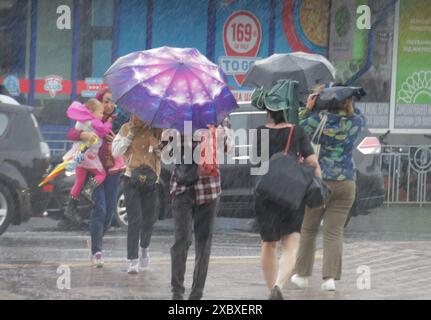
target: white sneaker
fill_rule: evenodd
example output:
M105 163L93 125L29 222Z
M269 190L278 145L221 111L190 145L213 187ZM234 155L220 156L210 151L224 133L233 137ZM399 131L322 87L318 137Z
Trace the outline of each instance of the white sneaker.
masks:
M336 291L335 283L334 279L328 279L322 283L321 288L324 291Z
M132 259L134 260L129 260L129 265L127 273L130 274L138 274L139 272L139 260L137 259Z
M139 269L140 271L144 271L149 269L150 257L147 249L142 248L141 251L141 256L139 260Z
M104 264L103 257L102 259L102 254L101 252L97 252L97 253L93 255L93 260L92 258L93 265L97 268L102 268Z
M309 280L308 277L301 277L297 274L296 274L291 277L291 282L297 286L298 287L302 289L303 289L307 288L309 284Z

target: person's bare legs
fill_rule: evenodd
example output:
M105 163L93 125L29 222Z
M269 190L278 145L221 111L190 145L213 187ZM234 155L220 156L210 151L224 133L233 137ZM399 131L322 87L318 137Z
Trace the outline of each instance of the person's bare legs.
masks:
M287 281L291 275L294 269L296 262L296 258L299 246L300 238L300 233L292 233L294 234L287 235L282 238L282 253L279 262L277 277L275 283L275 285L282 289L284 285Z
M277 242L262 242L261 251L261 265L264 275L267 286L270 292L274 286L276 281L278 268L277 259Z

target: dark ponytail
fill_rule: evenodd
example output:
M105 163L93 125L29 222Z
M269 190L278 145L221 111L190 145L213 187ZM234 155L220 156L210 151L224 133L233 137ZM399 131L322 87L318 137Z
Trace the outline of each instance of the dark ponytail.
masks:
M267 110L269 115L273 120L275 124L286 123L287 123L287 121L285 117L285 113L283 110L277 111L275 111Z

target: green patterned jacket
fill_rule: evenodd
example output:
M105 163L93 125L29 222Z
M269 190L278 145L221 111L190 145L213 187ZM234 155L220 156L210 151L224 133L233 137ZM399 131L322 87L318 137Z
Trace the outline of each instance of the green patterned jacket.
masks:
M366 123L365 119L359 110L355 108L355 115L349 116L344 112L340 112L336 114L327 112L321 112L320 114L308 112L304 107L299 110L299 123L310 137L313 135L319 124L323 114L328 114L328 120L320 140L321 147L319 161L322 171L323 179L334 181L355 180L356 176L356 172L353 159L353 153L355 142Z

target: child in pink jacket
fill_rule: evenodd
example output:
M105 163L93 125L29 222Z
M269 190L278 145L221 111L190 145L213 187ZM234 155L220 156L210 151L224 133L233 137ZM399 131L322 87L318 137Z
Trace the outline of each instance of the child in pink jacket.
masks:
M92 195L96 187L104 182L106 174L98 154L103 142L103 138L112 130L112 122L102 122L104 109L103 104L96 99L90 99L84 104L77 102L73 102L66 112L69 119L77 121L75 127L79 131L95 132L98 137L82 154L80 151L81 147L84 142L76 142L63 158L65 160L73 158L76 164L75 171L76 178L70 193L70 199L65 214L66 218L80 224L81 220L77 211L77 207L79 202L78 198L81 192L86 199L92 202ZM85 184L89 172L92 176L86 186Z

